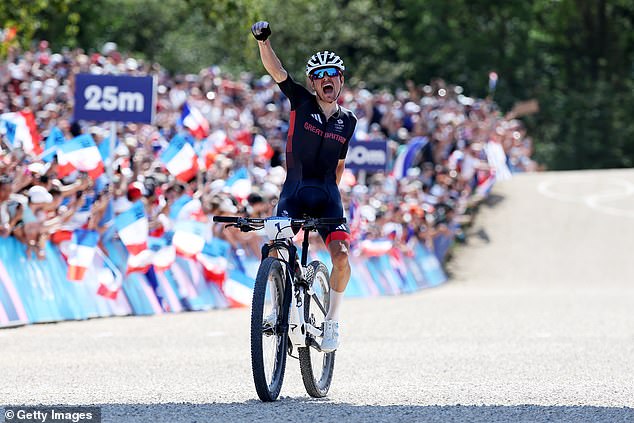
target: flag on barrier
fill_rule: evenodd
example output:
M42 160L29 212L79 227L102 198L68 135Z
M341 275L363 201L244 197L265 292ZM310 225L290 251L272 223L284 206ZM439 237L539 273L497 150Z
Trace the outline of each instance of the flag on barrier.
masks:
M74 231L69 250L67 279L73 281L79 281L83 280L87 270L92 265L99 236L98 231L79 229Z
M373 257L382 256L389 253L393 246L393 241L389 239L375 239L371 240L364 240L359 243L359 247L361 254L367 257Z
M176 259L176 249L172 244L172 235L171 233L166 237L150 237L148 245L153 254L151 262L156 272L160 272L168 270L174 263Z
M202 251L196 255L196 258L203 268L203 275L206 280L216 283L221 289L223 284L226 279L229 266L227 258L231 252L230 244L225 241L215 239L210 243L206 243Z
M202 251L205 245L205 226L203 223L189 220L176 221L174 228L174 234L172 242L176 250L176 253L185 257L193 258Z
M186 137L179 134L172 139L168 147L162 154L160 158L166 169L178 180L182 182L188 182L198 173L198 158L196 153L192 146L187 141Z
M250 278L240 271L234 270L229 273L229 274L222 287L222 291L229 301L231 307L245 307L251 305L253 294L254 280Z
M122 286L123 280L121 273L108 257L97 247L94 262L94 267L97 273L97 280L99 284L97 291L97 295L101 296L107 299L116 300Z

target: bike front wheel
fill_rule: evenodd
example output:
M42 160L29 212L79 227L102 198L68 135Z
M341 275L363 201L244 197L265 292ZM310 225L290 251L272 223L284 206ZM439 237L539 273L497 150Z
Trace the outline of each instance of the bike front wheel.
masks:
M306 390L309 395L316 398L321 398L326 396L333 378L335 357L335 352L323 353L315 345L321 343L321 339L315 339L309 334L308 346L298 348L300 366L303 382ZM313 295L306 294L304 303L305 321L316 327L322 327L329 308L330 298L329 272L326 266L318 261L313 261L307 267L307 281L312 287Z
M253 376L257 394L262 401L275 401L280 393L283 381L286 361L287 347L287 326L284 321L284 317L288 315L284 309L285 276L281 262L275 258L269 257L264 259L260 266L255 282L252 305L251 326L251 356Z

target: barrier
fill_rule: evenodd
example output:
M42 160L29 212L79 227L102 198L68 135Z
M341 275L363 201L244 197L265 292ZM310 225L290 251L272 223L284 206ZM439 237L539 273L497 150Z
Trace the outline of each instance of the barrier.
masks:
M197 259L178 257L169 270L157 271L152 268L146 272L125 275L128 257L127 249L117 238L104 236L103 245L109 259L124 276L120 292L114 300L96 294L99 287L97 261L88 270L84 279L79 282L67 280L68 265L59 248L51 244L46 245L46 260L27 259L24 245L13 238L0 238L0 328L35 323L129 315L147 315L226 308L250 304L253 286L259 263L257 258L246 254L242 249L234 250L224 241L216 239L205 247L205 254L213 258L221 258L227 267L215 273L206 269ZM364 257L354 250L350 258L352 273L346 292L346 297L364 297L405 294L440 284L447 279L436 254L429 251L421 243L414 241L406 253L393 247L389 252L373 257ZM331 269L332 265L327 250L311 251L311 260L320 259Z

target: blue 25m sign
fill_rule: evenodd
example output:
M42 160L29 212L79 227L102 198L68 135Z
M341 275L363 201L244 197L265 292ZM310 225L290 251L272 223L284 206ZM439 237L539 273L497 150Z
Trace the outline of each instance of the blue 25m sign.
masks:
M130 122L153 123L156 100L155 78L149 76L138 77L134 76L127 76L76 74L74 118L78 119L98 121Z

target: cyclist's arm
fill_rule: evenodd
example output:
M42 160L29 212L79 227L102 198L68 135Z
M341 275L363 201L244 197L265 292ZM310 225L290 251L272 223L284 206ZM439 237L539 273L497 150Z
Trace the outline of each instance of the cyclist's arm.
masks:
M345 159L340 159L338 162L336 170L336 182L338 186L341 181L341 180L345 167Z
M283 67L280 60L276 55L271 46L269 39L264 41L258 41L258 45L262 62L265 68L270 75L276 83L280 83L287 79L288 73Z

